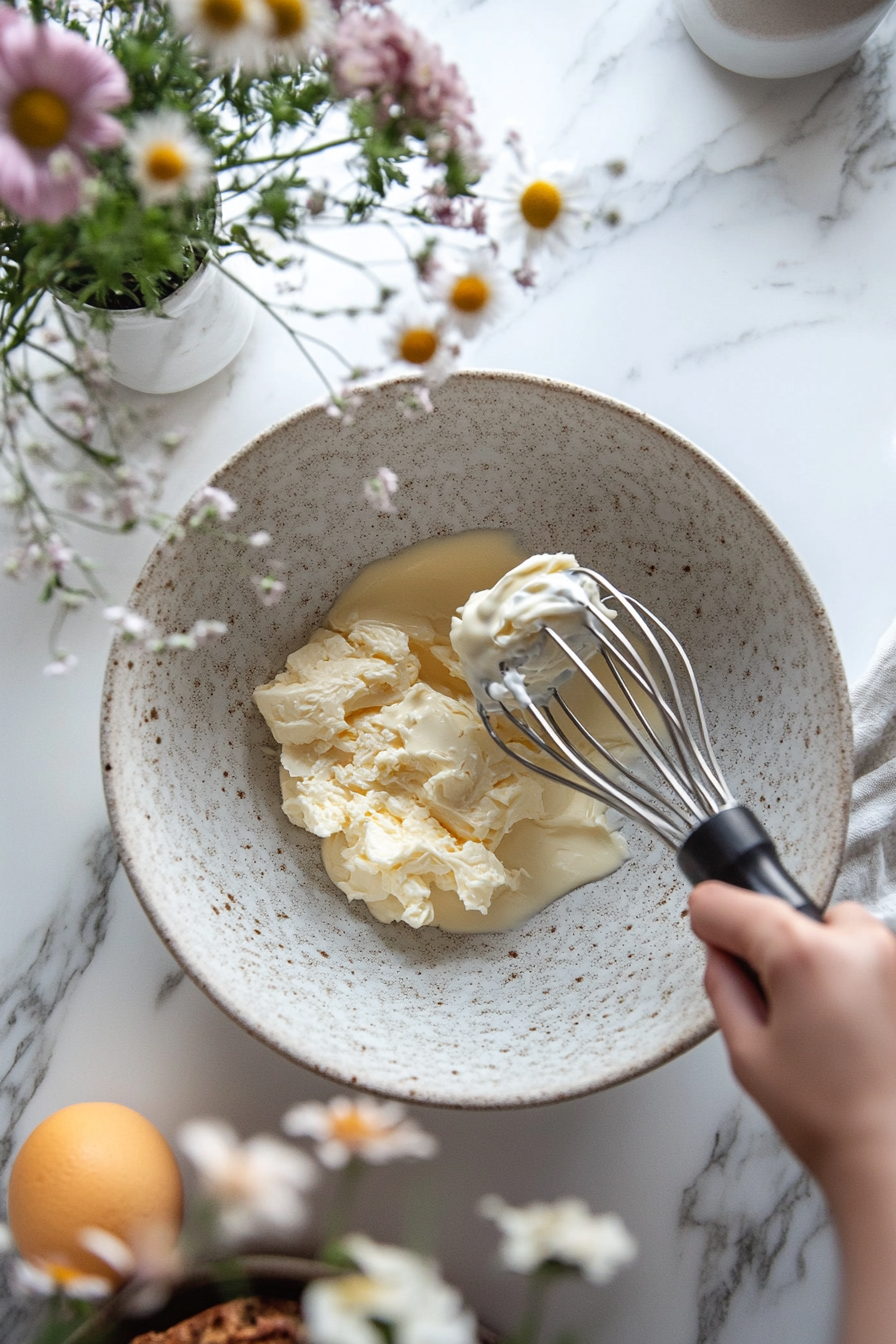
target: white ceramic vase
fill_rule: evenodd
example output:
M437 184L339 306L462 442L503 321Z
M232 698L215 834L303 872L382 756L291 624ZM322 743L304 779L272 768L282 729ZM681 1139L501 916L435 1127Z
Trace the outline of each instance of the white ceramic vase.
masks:
M805 75L826 69L852 57L884 18L894 0L676 0L680 17L692 39L711 60L734 72L760 78L785 78Z
M188 389L209 379L231 362L242 348L253 325L257 304L253 298L217 266L203 265L186 284L162 302L163 317L143 309L111 312L112 328L107 333L90 324L89 310L68 313L78 332L110 355L114 380L133 390L152 393L172 393Z

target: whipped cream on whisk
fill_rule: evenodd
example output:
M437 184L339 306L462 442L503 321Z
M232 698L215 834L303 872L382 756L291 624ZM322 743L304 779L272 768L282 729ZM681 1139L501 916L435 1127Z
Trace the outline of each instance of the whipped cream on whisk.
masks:
M467 681L478 701L490 712L504 704L523 704L526 696L533 704L546 705L554 689L570 678L576 670L544 629L549 625L582 659L589 660L599 648L585 621L587 603L598 605L611 618L614 614L600 603L597 585L587 576L573 572L580 567L574 555L562 553L532 556L508 572L489 590L473 593L453 619L450 638Z

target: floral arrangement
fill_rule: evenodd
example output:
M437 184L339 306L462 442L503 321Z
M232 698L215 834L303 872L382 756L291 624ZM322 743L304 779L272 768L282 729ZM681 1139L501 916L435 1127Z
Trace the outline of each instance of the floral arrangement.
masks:
M83 1228L82 1245L110 1267L110 1277L76 1275L64 1265L35 1265L16 1258L10 1236L0 1223L0 1249L7 1255L15 1289L47 1298L51 1315L38 1344L61 1344L113 1290L113 1279L125 1280L116 1300L126 1315L147 1315L163 1305L176 1283L200 1265L223 1265L245 1245L262 1238L296 1237L310 1224L309 1194L326 1170L339 1173L319 1258L342 1271L336 1276L312 1281L304 1291L301 1308L311 1344L476 1344L476 1318L433 1261L404 1248L379 1244L364 1234L349 1232L365 1164L381 1165L403 1158L427 1159L437 1154L437 1143L397 1103L335 1097L329 1103L302 1103L283 1116L283 1129L290 1138L312 1140L315 1155L273 1136L259 1135L242 1142L228 1124L214 1120L189 1122L177 1137L197 1176L197 1193L181 1230L162 1227L131 1245L100 1228ZM579 1277L594 1285L604 1285L637 1256L637 1245L616 1214L593 1215L582 1200L572 1198L515 1209L493 1194L480 1201L479 1213L496 1224L501 1234L498 1256L501 1266L528 1279L521 1320L506 1344L538 1344L548 1291L559 1278Z
M143 525L174 541L185 531L158 507L167 461L185 435L153 432L153 412L137 413L116 384L104 338L124 311L164 314L164 303L200 270L214 268L265 308L320 380L329 411L349 428L361 394L360 381L397 363L421 378L401 399L397 413L413 418L432 410L432 388L449 372L463 346L504 310L514 288L535 284L534 256L569 242L572 228L585 220L574 180L557 167L527 173L517 135L506 140L516 174L496 198L480 193L486 164L464 81L438 49L380 0L35 0L20 9L0 0L0 458L17 538L4 563L8 576L36 578L52 614L50 674L67 673L77 660L61 646L65 617L93 599L109 602L82 537L85 532L127 533ZM282 597L286 579L265 532L246 537L231 525L239 503L211 489L196 498L188 529L227 545L267 605ZM149 630L137 615L110 604L105 613L123 637L164 649L194 648L226 631L218 620L178 633ZM388 319L383 362L362 367L329 339L335 321L365 316ZM398 483L387 467L360 487L373 509L388 515ZM350 241L360 227L388 254L380 265ZM498 201L506 243L490 233L489 210Z

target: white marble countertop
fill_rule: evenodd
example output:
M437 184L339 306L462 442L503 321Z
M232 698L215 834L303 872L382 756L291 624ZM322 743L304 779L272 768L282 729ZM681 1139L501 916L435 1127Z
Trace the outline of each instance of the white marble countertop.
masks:
M550 266L533 300L520 296L500 327L469 350L469 364L533 372L578 382L634 404L682 431L742 480L791 539L828 605L850 678L861 672L895 607L896 263L896 21L892 18L850 66L785 84L752 82L716 69L690 45L668 0L569 0L548 10L530 0L405 0L404 10L460 63L470 81L484 132L497 143L508 121L519 127L536 158L577 157L595 197L622 220L595 226L581 248ZM29 590L3 585L3 887L0 993L0 1162L45 1114L79 1099L115 1099L142 1110L170 1134L181 1119L222 1114L247 1133L274 1127L287 1104L333 1090L245 1035L184 978L153 932L116 862L106 828L98 762L97 709L109 635L98 616L85 618L74 636L82 664L69 680L42 678L46 622ZM493 1236L472 1212L477 1195L494 1189L513 1202L572 1193L622 1215L642 1245L639 1263L604 1292L571 1291L560 1314L588 1341L623 1344L752 1344L773 1339L820 1344L835 1339L836 1257L822 1202L730 1077L721 1043L716 1038L650 1076L582 1101L516 1113L426 1112L420 1119L442 1139L443 1157L426 1175L442 1206L438 1249L448 1273L489 1321L508 1324L519 1284L492 1271ZM178 504L218 463L255 433L318 395L281 333L261 319L237 362L205 386L167 400L165 418L191 432L169 482L169 501ZM405 1196L417 1174L411 1168L374 1173L367 1224L373 1233L400 1236ZM106 576L123 599L151 543L138 537L108 554ZM613 178L604 164L622 158L628 171Z

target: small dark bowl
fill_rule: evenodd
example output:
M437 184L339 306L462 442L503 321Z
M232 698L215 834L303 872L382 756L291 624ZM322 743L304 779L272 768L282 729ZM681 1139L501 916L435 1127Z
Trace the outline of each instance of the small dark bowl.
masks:
M338 1276L341 1271L319 1261L282 1255L248 1255L193 1272L175 1285L167 1304L149 1315L136 1317L125 1314L127 1302L126 1290L112 1297L68 1339L67 1344L128 1344L139 1335L152 1331L163 1331L213 1306L238 1297L255 1296L271 1299L298 1301L308 1283L316 1279ZM502 1344L501 1336L481 1324L478 1329L479 1344Z
M138 1316L127 1315L127 1289L111 1298L69 1338L68 1344L130 1344L133 1339L146 1332L163 1331L209 1308L237 1297L254 1296L272 1299L299 1301L306 1285L313 1280L337 1275L340 1271L318 1261L282 1255L249 1255L196 1270L188 1274L174 1286L166 1304L151 1314Z

